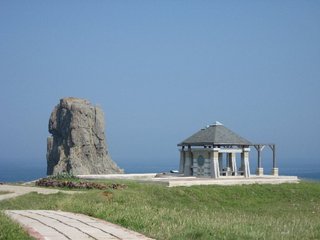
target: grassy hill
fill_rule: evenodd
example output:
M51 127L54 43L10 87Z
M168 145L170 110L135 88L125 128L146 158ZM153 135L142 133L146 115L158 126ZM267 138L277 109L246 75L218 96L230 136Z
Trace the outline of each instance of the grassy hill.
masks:
M298 184L265 185L225 186L200 186L168 188L160 185L139 183L127 181L120 181L128 186L126 189L116 190L88 190L80 194L69 195L61 193L47 196L34 193L6 201L0 202L0 209L50 209L77 212L104 219L142 233L150 237L158 239L320 239L320 183L302 182ZM10 221L2 214L0 218L0 239L5 239L17 230L17 226ZM23 232L18 232L19 239L25 239Z

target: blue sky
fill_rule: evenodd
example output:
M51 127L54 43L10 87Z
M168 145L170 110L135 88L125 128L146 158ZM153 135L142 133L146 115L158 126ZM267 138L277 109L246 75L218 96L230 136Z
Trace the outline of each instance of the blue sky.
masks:
M45 166L46 143L48 119L53 108L62 97L71 96L85 98L93 103L101 106L105 113L107 139L112 157L121 167L144 166L171 168L178 165L179 155L176 144L204 126L217 120L244 137L254 142L273 142L277 144L279 162L285 164L295 162L319 164L320 108L320 1L11 1L0 1L0 102L1 106L0 129L1 161L28 162Z

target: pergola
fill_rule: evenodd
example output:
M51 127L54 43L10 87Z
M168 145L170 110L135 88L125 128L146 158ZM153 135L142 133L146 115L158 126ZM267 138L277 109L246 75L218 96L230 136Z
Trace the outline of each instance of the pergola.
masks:
M249 154L250 150L250 146L254 146L258 154L256 174L261 177L264 173L262 165L262 155L261 153L265 146L269 146L273 153L273 162L272 175L278 176L278 169L276 163L275 144L254 144L225 127L220 122L217 122L202 129L180 143L180 162L179 172L187 176L209 177L216 178L223 176L243 176L247 178L250 177ZM236 154L241 153L241 163L239 168L237 167ZM225 164L223 160L225 154Z
M262 151L265 147L266 146L270 147L270 148L272 151L272 167L273 165L272 171L272 175L274 175L278 176L278 171L276 159L276 145L272 143L267 143L269 144L253 144L250 146L254 146L257 151L257 169L256 174L259 175L259 176L264 174L264 170L262 166Z

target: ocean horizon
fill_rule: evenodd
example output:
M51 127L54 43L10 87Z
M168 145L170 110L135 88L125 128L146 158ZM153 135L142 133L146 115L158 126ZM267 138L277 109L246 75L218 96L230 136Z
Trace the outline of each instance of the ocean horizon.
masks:
M23 182L35 180L41 178L46 177L46 165L32 162L8 162L0 161L0 182ZM320 181L320 166L316 164L308 164L304 165L295 163L290 166L280 166L279 169L280 175L293 176L297 176L301 179L317 181ZM163 163L156 163L152 164L148 163L142 164L137 164L136 162L120 163L119 166L124 169L126 173L156 173L167 172L173 169L177 169L177 164ZM265 166L265 174L270 174L270 166ZM251 167L251 173L254 173L255 166L253 164Z

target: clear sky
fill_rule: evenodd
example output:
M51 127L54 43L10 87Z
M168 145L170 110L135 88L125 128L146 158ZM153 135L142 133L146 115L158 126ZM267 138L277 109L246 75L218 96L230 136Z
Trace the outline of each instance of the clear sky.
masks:
M33 1L21 1L1 0L0 5L0 139L1 161L30 162L46 166L46 139L48 135L48 119L53 108L62 97L73 96L87 99L94 104L100 105L105 112L107 140L112 157L122 167L145 165L170 167L179 165L179 154L176 144L208 124L217 120L244 137L254 142L275 142L278 147L278 158L281 163L299 162L319 164L320 122L320 1L195 1Z

